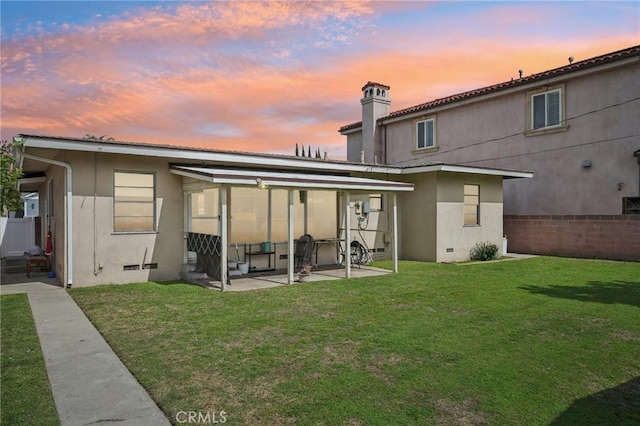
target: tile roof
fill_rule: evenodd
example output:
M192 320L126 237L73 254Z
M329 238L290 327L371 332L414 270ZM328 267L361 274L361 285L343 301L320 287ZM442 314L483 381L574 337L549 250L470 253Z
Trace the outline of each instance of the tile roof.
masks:
M390 89L390 86L376 82L368 81L367 84L364 85L361 90L364 91L367 87L374 86L379 86L388 90Z
M550 70L517 79L445 97L393 112L386 116L379 119L382 120L396 117L428 109L435 107L449 104L479 96L488 94L552 77L562 75L597 66L640 55L640 45L609 53ZM362 124L361 121L343 126L338 130L341 132L359 128Z

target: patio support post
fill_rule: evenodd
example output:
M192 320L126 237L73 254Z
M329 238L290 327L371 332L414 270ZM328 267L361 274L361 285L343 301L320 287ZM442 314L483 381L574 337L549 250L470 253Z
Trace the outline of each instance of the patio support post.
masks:
M304 198L304 204L303 202L304 212L304 234L308 234L308 203L309 191L306 191L306 194Z
M398 272L398 225L397 202L397 193L394 192L392 196L392 233L393 267L393 272L396 273Z
M272 190L270 187L268 190L268 199L267 226L267 239L266 241L270 242L272 238ZM275 252L275 245L273 249Z
M345 278L351 278L351 253L350 244L351 240L350 219L350 194L348 191L344 193L344 213L345 239L345 249L344 253L345 259Z
M291 285L294 281L294 220L295 216L294 203L294 192L291 188L288 191L288 245L287 243L288 253L287 259L288 267L287 265L288 276L287 283Z
M191 227L191 194L187 192L183 191L183 221L184 225L183 232L184 230L183 239L183 265L186 265L188 262L187 239L187 235Z
M220 188L220 213L221 235L221 288L222 292L226 290L228 269L228 244L229 246L228 237L228 189L225 185Z

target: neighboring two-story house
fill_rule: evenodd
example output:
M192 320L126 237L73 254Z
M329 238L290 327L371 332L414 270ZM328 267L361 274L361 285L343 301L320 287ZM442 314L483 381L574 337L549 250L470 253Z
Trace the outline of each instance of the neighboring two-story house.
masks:
M640 260L640 95L640 45L577 62L573 61L562 67L439 99L394 112L390 111L389 85L369 82L362 89L363 121L341 127L340 133L347 136L347 156L349 161L392 165L409 171L444 164L513 170L531 170L535 178L507 180L504 184L504 232L507 236L510 250L515 252L635 260ZM416 184L416 191L406 197L416 197L420 188ZM487 196L480 190L480 200Z

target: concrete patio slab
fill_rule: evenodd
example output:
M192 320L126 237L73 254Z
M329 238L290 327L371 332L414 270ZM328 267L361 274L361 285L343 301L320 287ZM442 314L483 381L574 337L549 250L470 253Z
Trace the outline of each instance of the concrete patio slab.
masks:
M287 286L288 277L286 273L275 274L248 276L232 279L231 284L227 286L227 291L246 291L278 287ZM345 272L344 269L319 269L313 271L309 277L309 281L305 283L296 282L291 285L305 284L324 281L344 279ZM385 275L392 272L388 270L366 266L359 267L353 267L351 277L356 278ZM215 290L220 290L220 281L197 280L196 284Z

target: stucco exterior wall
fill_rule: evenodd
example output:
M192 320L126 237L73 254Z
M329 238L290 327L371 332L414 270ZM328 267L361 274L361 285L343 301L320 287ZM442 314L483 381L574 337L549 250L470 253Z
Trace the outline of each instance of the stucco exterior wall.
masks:
M183 197L181 177L170 174L167 159L148 158L123 155L66 152L64 160L72 165L74 176L73 192L74 226L73 250L74 254L74 287L88 286L103 283L121 283L154 280L167 280L178 279L183 262ZM156 233L114 233L113 200L114 170L127 171L154 172L156 177ZM157 262L157 269L123 270L124 265L141 265Z
M42 246L43 252L46 248L46 236L48 231L51 231L53 244L52 269L55 272L57 280L62 284L67 283L66 264L65 239L66 235L65 220L66 198L66 169L56 166L49 166L47 169L47 178L46 182L42 184L39 190L41 215L43 219L42 224ZM49 193L49 186L53 191Z
M362 139L362 131L357 131L347 135L347 161L354 162L361 162L361 151L363 150Z
M398 194L399 208L399 258L407 260L430 261L437 261L436 249L437 200L437 177L435 173L402 176L402 180L414 184L414 191L412 192Z
M486 176L474 174L448 173L438 173L437 180L437 221L436 262L451 262L468 260L471 248L479 242L490 242L501 248L503 235L502 178L498 176ZM480 185L480 225L465 226L463 210L465 184Z
M370 202L370 194L354 194L351 196L350 219L350 229L352 240L356 240L362 243L365 247L369 249L371 255L374 260L391 259L392 254L391 249L392 221L391 217L392 213L392 194L382 194L382 211L371 211L367 216L361 215L362 220L359 220L356 211L356 203Z
M640 195L637 160L631 154L640 147L640 82L640 66L637 61L630 65L594 74L577 77L569 75L552 83L564 85L565 113L568 129L561 132L527 136L527 92L544 87L545 83L515 93L500 95L481 102L472 102L424 115L436 117L437 152L415 151L415 117L387 125L387 160L390 165L418 159L428 162L441 162L536 172L534 179L516 179L505 182L505 214L621 214L621 197ZM582 160L592 160L591 168L581 167ZM625 185L618 190L620 181Z

